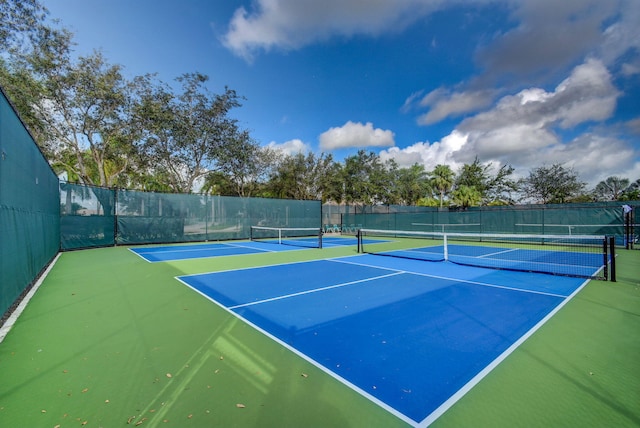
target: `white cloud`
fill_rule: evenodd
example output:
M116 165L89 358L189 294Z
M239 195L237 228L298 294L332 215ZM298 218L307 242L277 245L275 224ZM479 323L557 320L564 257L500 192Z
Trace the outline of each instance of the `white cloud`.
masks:
M427 170L432 170L437 164L446 164L455 169L461 166L464 162L460 162L456 160L456 156L461 149L467 144L467 136L457 131L453 131L451 134L443 138L442 141L433 143L425 142L419 142L405 148L401 149L397 147L393 147L387 150L383 150L378 154L383 162L393 158L401 167L407 167L416 163L424 165Z
M341 127L333 127L321 134L319 138L320 142L320 148L323 150L331 150L341 148L358 147L356 148L373 147L387 147L395 145L394 134L391 130L383 130L379 128L374 128L371 122L365 124L348 121Z
M373 36L386 32L394 32L401 31L409 24L432 11L451 3L444 0L370 0L365 2L360 0L255 0L253 8L249 11L243 7L236 10L230 23L228 31L223 38L224 45L240 57L251 60L255 53L261 50L268 51L275 48L286 50L296 49L319 40L324 40L336 35L347 36L362 34Z
M535 167L559 162L572 167L579 173L580 178L592 186L609 175L636 177L640 166L636 160L639 155L627 141L593 132L583 133L566 144L558 133L560 129L571 128L581 124L600 123L612 116L620 93L613 85L611 76L602 62L591 59L578 66L552 91L548 92L540 88L531 88L501 98L494 107L462 121L454 131L438 143L417 143L404 149L394 148L381 152L380 156L385 160L393 157L401 166L408 166L416 162L423 164L428 170L440 163L449 164L454 170L465 163L473 162L476 156L483 162L491 162L495 165L511 164L522 176ZM637 126L636 121L630 121L629 127ZM437 99L439 95L428 94L433 98Z
M547 164L560 163L573 168L582 180L591 187L612 174L633 179L640 177L640 162L634 161L639 156L628 143L619 139L591 134L585 134L564 145L559 139L545 141L543 149L514 144L512 153L498 151L492 155L492 151L485 148L483 154L479 154L471 147L475 144L469 137L455 130L439 142L431 143L419 142L403 149L395 147L380 152L380 157L383 162L393 158L401 167L407 167L416 163L421 164L429 171L439 164L449 165L454 171L458 171L464 163L472 163L476 155L484 164L491 163L495 169L507 163L515 168L514 177L526 177L531 169Z
M310 146L299 139L293 139L279 144L273 141L266 146L271 149L279 151L286 155L295 155L299 153L305 153L311 150Z
M494 95L492 90L481 90L462 92L453 92L449 91L444 88L439 88L434 90L422 98L419 104L423 107L429 107L429 112L423 115L418 118L418 124L423 125L429 125L440 121L448 117L477 111L490 105ZM405 106L410 100L405 101Z
M553 127L557 125L567 128L588 122L605 120L613 114L619 93L612 83L610 74L601 62L591 59L576 67L569 76L557 86L554 92L547 92L539 88L530 88L513 95L506 96L499 100L496 106L492 109L465 120L459 126L460 130L477 136L477 140L488 134L512 133L515 128L520 135L526 126L534 133L539 131L552 132ZM523 142L523 147L527 148L529 143Z
M608 26L603 33L603 40L598 50L598 56L602 59L605 64L610 65L614 64L623 55L633 50L637 51L640 50L640 37L638 31L638 22L640 22L640 3L636 0L620 0L617 2L609 2L618 5L617 16L618 19Z
M584 134L566 144L554 144L536 158L537 164L559 162L574 168L582 180L592 187L600 181L611 175L617 175L630 178L637 177L633 174L638 168L638 163L633 160L637 158L637 154L625 141L612 137L593 134Z
M564 144L555 128L567 129L586 123L606 121L613 114L619 93L612 84L610 74L601 62L596 60L588 60L583 64L577 66L568 77L559 84L552 93L538 88L531 88L513 95L502 97L494 108L467 119L458 126L458 130L469 135L467 143L456 159L467 163L476 155L481 159L493 160L520 166L528 167L557 162L575 162L587 176L594 177L612 164L608 160L621 164L626 157L631 158L632 152L623 149L624 143L615 139L604 139L594 136L577 138L570 143ZM615 145L615 153L609 152Z

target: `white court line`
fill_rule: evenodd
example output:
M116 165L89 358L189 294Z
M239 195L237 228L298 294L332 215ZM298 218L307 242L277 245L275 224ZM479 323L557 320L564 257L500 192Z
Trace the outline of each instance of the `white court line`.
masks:
M18 305L18 306L4 323L0 329L0 344L10 331L30 301L51 271L57 262L61 254L62 253L58 252L42 274L36 281L32 287Z
M568 296L558 294L517 288L481 282L456 278L447 277L423 273L401 270L373 265L346 261L335 259L330 259L327 261L358 265L368 267L375 267L388 270L422 276L449 281L483 286L487 287L503 289L526 293L556 297L564 299Z
M128 250L133 253L137 256L143 259L145 262L150 263L156 263L146 258L146 257L139 253L135 251L134 250L132 247L129 247Z
M258 248L245 245L222 243L214 243L214 245L218 245L221 247L207 247L203 244L202 248L185 249L178 249L174 250L168 249L165 251L134 251L134 248L129 248L129 250L149 263L155 263L175 261L191 260L215 257L220 257L242 255L251 255L249 254L221 254L207 255L199 257L193 257L176 259L160 260L150 260L145 257L157 254L164 255L170 253L174 253L203 252L208 251L217 252L231 251L235 248L244 248L254 250L256 254L293 251L293 249L280 250L280 251ZM179 246L174 247L179 248Z
M199 273L180 275L173 278L179 279L194 276L208 275L212 274L229 272L250 270L257 269L274 267L291 265L312 262L323 261L326 259L319 259L315 260L307 260L297 261L282 263L278 263L265 265L261 265L228 269L212 271L203 272Z
M564 263L554 263L542 261L524 260L503 259L499 258L492 259L487 260L506 262L508 264L526 264L534 266L550 266L571 268L578 269L594 269L598 268L597 272L602 269L602 264L597 266L584 264L580 265ZM481 258L480 256L470 256L454 255L455 257L460 258L470 259ZM483 267L491 269L498 267L486 266L482 266L480 265L476 267ZM516 249L519 251L528 251L530 250ZM583 253L586 254L595 254L593 253ZM520 271L527 272L522 270Z
M292 297L308 294L314 293L331 289L342 287L349 285L371 281L375 280L394 276L404 274L404 272L399 272L399 271L390 274L367 278L334 285L319 288L280 296L253 302L238 305L229 307L230 310L259 304L274 301L285 299Z
M160 248L166 248L166 250L158 251L151 251L159 248L158 246L150 247L143 247L140 251L136 251L132 248L129 249L133 251L137 254L156 254L187 252L196 252L206 250L213 250L217 247L212 247L207 245L226 246L228 244L217 243L201 244L200 248L196 248L182 249L180 248L188 245L190 246L194 244L187 244L183 243L178 245L172 246L163 246ZM146 250L151 250L149 251L144 251Z
M259 251L266 252L280 252L278 251L273 250L258 248L250 246L237 244L228 243L226 244L222 244L234 248L234 247L239 248L245 248ZM291 251L289 250L284 250L287 251Z
M573 293L568 296L549 313L534 326L517 340L508 348L448 399L422 421L415 427L420 428L426 428L441 416L494 369L520 346L539 329L574 297L578 293L585 287L589 280L585 280Z
M511 248L513 249L508 249L492 253L485 254L477 257L480 258L488 257L500 254L508 253L511 252L516 251L519 249L517 248Z
M180 277L175 277L177 280L216 305L231 315L252 327L256 330L316 367L323 372L344 385L372 402L409 425L413 427L417 427L419 422L412 419L402 413L358 386L339 375L321 363L312 358L296 348L245 318L201 291L196 289L187 282L183 281ZM290 264L303 263L305 262L296 262Z

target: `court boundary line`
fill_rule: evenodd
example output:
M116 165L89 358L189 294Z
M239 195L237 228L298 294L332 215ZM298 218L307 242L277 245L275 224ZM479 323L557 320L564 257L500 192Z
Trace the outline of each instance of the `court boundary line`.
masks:
M228 307L232 310L269 302L276 301L299 296L337 288L360 283L367 282L399 275L405 274L407 273L398 271L389 274L371 277L328 286L313 289L270 298Z
M189 288L207 299L225 311L248 325L283 347L314 366L337 381L341 383L351 390L369 400L384 410L406 423L415 428L419 427L420 422L412 419L369 393L326 367L312 358L263 329L204 293L196 289L179 277L173 277ZM302 262L286 263L293 264L309 262L309 261ZM233 269L229 271L241 270L245 269ZM181 277L195 276L193 275L185 275ZM279 265L269 265L273 267ZM319 259L323 261L328 259Z
M284 249L280 251L259 248L243 245L219 243L220 245L233 248L244 248L257 251L255 253L243 254L233 254L217 256L209 256L195 257L183 259L159 260L153 261L144 257L143 253L139 253L135 251L135 247L130 247L127 249L144 260L149 263L157 263L178 261L193 260L216 257L245 256L249 256L253 254L276 253L295 251L306 249L309 247L296 247ZM190 250L184 250L166 251L169 252L178 252L203 251L198 249L192 249ZM180 247L178 243L175 248ZM184 245L189 243L180 243ZM151 249L155 247L147 247ZM203 244L204 247L207 244Z
M229 245L230 247L239 248L245 248L250 249L257 250L260 252L268 252L266 253L279 252L277 251L272 250L257 248L245 245L239 245L235 243L231 244L226 244L224 245ZM283 252L288 251L293 251L288 249L289 250L283 250Z
M242 256L246 256L254 254L262 254L266 252L272 252L270 251L262 251L258 250L254 253L244 254L236 254L214 255L185 258L179 259L157 260L150 260L146 259L143 255L137 253L131 248L128 249L149 263L158 263L177 262L191 260L197 260L209 258L220 257ZM184 250L184 252L191 251L198 251L196 250ZM179 250L175 252L180 252ZM146 254L151 254L150 252Z
M129 247L128 250L132 253L139 257L143 260L148 263L156 263L158 262L153 262L135 251L133 247Z
M495 359L479 372L474 377L418 424L415 428L426 428L440 417L477 385L483 379L488 375L535 333L554 316L586 286L591 281L587 278L577 289L564 299L534 326L526 332L517 340Z
M178 249L182 246L197 246L203 248L208 248L207 245L215 245L224 247L228 245L226 244L214 242L200 243L194 243L184 242L182 243L177 243L174 245L157 245L146 247L137 247L141 249L140 253L148 253L143 250L148 250L160 248L167 248L166 252L180 252L201 251L201 248L182 249ZM150 251L153 253L162 253L166 251ZM135 252L136 247L131 247L129 249ZM171 248L176 248L176 250L171 250Z
M226 269L214 271L210 271L199 273L181 275L174 277L177 279L186 277L197 276L219 273L240 271L253 269L257 269L270 267L283 266L298 264L302 263L322 261L326 260L330 260L334 258L340 258L338 257L335 257L327 259L316 259L297 261L288 262L282 263L275 263L263 265L254 266L250 267L242 267L238 268Z
M492 253L485 254L480 256L476 256L479 258L486 258L501 254L518 251L520 249L516 248L508 248L501 251L497 251ZM488 248L490 247L486 247L484 248Z
M1 344L13 327L35 294L53 269L57 263L62 253L60 250L50 262L43 272L37 279L31 288L20 302L16 308L5 322L0 329L0 342Z
M331 261L339 263L358 265L366 267L378 268L393 271L427 277L454 282L457 282L494 288L504 289L514 291L542 295L564 299L569 296L546 292L516 288L495 284L486 283L482 282L463 279L447 277L443 276L397 269L390 268L371 265L369 264L359 263L341 260L337 259L327 259L327 261ZM479 269L492 269L490 268L476 267Z

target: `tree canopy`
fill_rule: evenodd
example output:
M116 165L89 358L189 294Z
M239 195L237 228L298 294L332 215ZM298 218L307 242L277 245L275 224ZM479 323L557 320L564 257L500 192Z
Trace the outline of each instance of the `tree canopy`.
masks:
M550 166L543 166L532 169L526 179L522 180L522 186L523 194L537 202L545 204L552 203L565 203L578 196L586 189L586 183L582 182L574 170L559 163L556 163Z

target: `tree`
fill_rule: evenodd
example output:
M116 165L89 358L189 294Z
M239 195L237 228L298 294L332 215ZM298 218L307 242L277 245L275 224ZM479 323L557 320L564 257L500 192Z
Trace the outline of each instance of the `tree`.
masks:
M528 177L522 181L524 195L529 198L544 204L555 203L566 203L573 197L578 196L585 188L586 184L578 179L578 175L571 169L557 163L549 167L545 166L539 167L531 170Z
M464 186L473 187L480 195L480 199L475 205L481 204L485 205L493 203L497 201L505 201L508 203L513 203L511 193L518 190L517 181L508 177L514 173L514 168L509 165L502 165L495 174L491 172L493 168L492 163L482 165L477 157L476 157L473 163L463 165L456 179L456 187Z
M70 62L69 57L72 35L66 30L54 29L38 24L38 31L30 32L28 39L30 43L28 48L18 49L8 47L6 55L0 55L0 83L38 144L48 158L54 159L58 153L55 139L50 129L51 125L47 119L49 113L55 114L44 109L44 116L41 106L48 103L47 87L49 76L64 73L63 67Z
M615 176L610 176L605 180L600 182L595 186L594 193L598 200L612 201L617 200L621 197L622 193L628 188L630 184L630 180L626 178L622 178Z
M454 181L454 173L448 165L438 164L430 174L431 178L430 180L432 186L439 196L440 208L442 208L444 203L444 198L446 194L450 191L453 185Z
M302 200L309 199L318 199L326 201L330 193L330 186L334 178L333 156L324 154L316 155L310 151L306 156L300 152L294 155L288 155L283 158L271 178L268 186L273 195L284 198L290 198Z
M463 185L459 185L452 193L452 201L454 205L459 206L465 209L471 206L475 206L479 205L482 199L481 193L473 186Z
M455 182L456 187L465 186L471 188L475 188L482 198L485 198L489 188L489 183L490 179L488 170L489 170L492 164L482 165L477 156L472 164L464 164L457 175Z
M514 173L514 168L510 165L503 165L490 180L487 193L485 196L485 200L488 205L495 205L514 204L515 200L512 195L519 191L519 182L516 180L509 177Z
M629 201L640 200L640 179L637 180L629 184L622 192L619 198L620 201Z
M223 173L218 171L213 171L206 175L203 186L201 189L202 193L210 195L233 196L237 196L237 190L235 185L231 182L230 178Z
M42 30L44 20L48 12L37 0L2 0L0 3L0 51L19 50L28 40L32 40L38 37L38 33Z
M393 172L392 178L394 182L394 193L397 197L397 203L405 205L415 205L420 199L431 195L431 189L428 178L428 175L423 165L417 163L407 168L400 168L396 170L390 168L390 172Z
M236 195L243 197L249 197L253 195L261 183L265 182L271 171L277 163L279 153L267 147L262 147L250 137L249 132L245 131L235 131L227 137L225 144L220 145L215 152L216 166L215 171L223 174L234 188Z
M175 192L188 193L192 191L196 180L208 174L220 166L218 158L224 155L223 146L247 143L240 135L235 122L228 114L231 109L239 107L241 98L232 90L228 88L221 94L213 94L205 86L209 76L198 73L187 73L176 79L182 85L182 92L177 95L164 83L153 80L152 76L145 76L137 79L141 88L140 102L136 109L136 114L141 126L145 130L144 147L147 160L146 168L160 167L167 172L170 187Z
M123 77L120 66L108 64L102 55L98 52L74 60L71 56L72 34L65 30L58 30L42 26L29 49L6 56L2 73L3 84L8 82L9 92L23 119L57 172L66 171L68 176L77 176L79 182L106 187L112 186L129 167L131 160L136 157L134 142L138 140L137 128L131 124L131 84ZM100 192L97 196L105 212L112 212L112 200Z
M111 186L120 174L124 172L133 156L131 148L137 136L130 122L130 84L122 75L120 66L108 64L99 52L73 60L71 56L72 36L68 31L41 26L36 36L31 38L32 44L29 50L14 52L6 58L2 72L3 84L7 84L8 92L38 143L54 165L62 165L65 171L71 171L84 183L102 186Z
M368 153L361 149L356 155L345 158L343 171L344 193L344 199L346 203L364 206L385 203L388 199L388 193L389 175L386 170L378 155L372 152Z
M432 197L424 197L419 199L416 203L417 206L434 207L439 207L441 202L437 199Z

